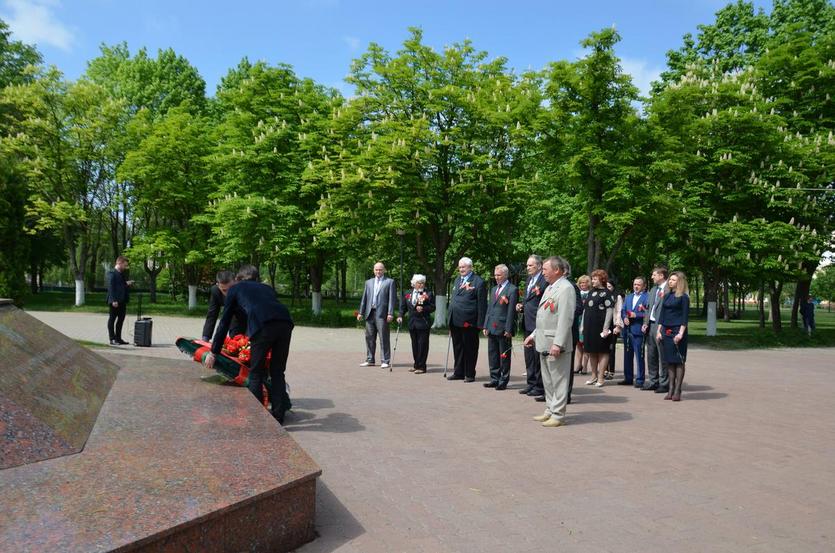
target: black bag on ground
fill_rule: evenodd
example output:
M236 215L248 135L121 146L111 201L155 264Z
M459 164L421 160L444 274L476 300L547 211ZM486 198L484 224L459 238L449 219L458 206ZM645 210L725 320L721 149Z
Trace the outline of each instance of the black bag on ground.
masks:
M138 315L134 327L134 343L136 346L149 347L152 345L152 318L148 317L142 317L141 308L142 297L140 293L138 300Z

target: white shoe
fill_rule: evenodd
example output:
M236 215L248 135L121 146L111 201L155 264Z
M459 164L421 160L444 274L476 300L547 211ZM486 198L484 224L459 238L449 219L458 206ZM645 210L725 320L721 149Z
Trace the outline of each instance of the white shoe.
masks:
M588 380L584 383L587 385L592 385L597 383L597 379L592 379L594 380Z
M359 367L360 366L362 367L373 366L374 364L373 362L365 361L367 362L360 363Z
M388 363L382 363L381 366L382 369L389 368L390 368L390 364Z
M595 387L603 387L604 385L604 383L599 381L594 384Z

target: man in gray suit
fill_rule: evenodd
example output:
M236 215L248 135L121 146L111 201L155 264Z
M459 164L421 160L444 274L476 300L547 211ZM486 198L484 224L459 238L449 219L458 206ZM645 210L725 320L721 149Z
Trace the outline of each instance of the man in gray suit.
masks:
M656 266L653 270L651 277L655 285L649 292L647 312L642 329L644 333L648 337L645 341L646 345L647 379L641 390L653 390L657 393L667 393L669 384L667 370L662 360L658 343L655 339L658 328L658 320L664 295L667 291L667 285L668 269L663 266Z
M541 422L543 427L558 427L565 424L565 415L572 369L571 364L571 353L573 349L572 329L575 317L576 297L575 289L566 277L570 272L570 266L564 258L556 256L547 259L542 266L542 275L549 284L542 296L537 314L536 328L524 341L525 347L535 347L542 357L542 365L541 369L546 401L545 413L534 417L534 421Z
M393 279L385 277L385 265L381 262L377 262L374 266L375 277L366 281L357 317L357 321L366 320L365 332L367 351L367 359L359 366L373 366L375 362L375 356L377 336L380 335L382 368L389 368L391 359L390 345L389 324L394 319L394 307L396 303L396 287Z
M494 274L497 284L488 295L488 304L483 333L488 338L488 357L490 373L490 382L484 383L484 387L505 390L508 384L511 366L511 353L512 339L516 329L516 317L515 308L518 297L518 288L508 281L509 269L505 264L495 266Z

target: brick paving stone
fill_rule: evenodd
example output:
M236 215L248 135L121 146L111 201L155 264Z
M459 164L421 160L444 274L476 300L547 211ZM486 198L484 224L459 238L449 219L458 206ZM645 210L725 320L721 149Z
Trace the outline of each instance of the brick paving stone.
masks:
M410 355L409 335L401 335L393 372L357 366L364 358L362 329L319 329L299 327L294 330L288 373L294 404L285 426L323 468L317 501L317 538L297 553L452 552L691 552L830 552L835 538L835 441L835 383L831 377L835 349L774 350L722 352L692 347L682 403L663 401L662 395L614 385L595 390L582 384L584 376L578 376L566 427L547 430L531 420L543 407L510 389L501 393L481 387L486 378L486 344L481 344L477 383L447 382L441 378L447 345L446 336L431 336L429 374L408 374ZM176 336L200 333L200 319L154 317L154 348L119 347L121 353L183 358L171 344ZM36 316L74 338L104 342L105 316L34 312ZM513 360L511 388L525 385L521 348L517 346ZM202 370L195 364L195 385L208 385L197 380Z

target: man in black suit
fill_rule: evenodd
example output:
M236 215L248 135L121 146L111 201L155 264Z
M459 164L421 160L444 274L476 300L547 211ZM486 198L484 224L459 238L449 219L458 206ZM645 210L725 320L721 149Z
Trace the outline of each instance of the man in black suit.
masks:
M542 259L539 255L531 254L526 263L526 270L529 276L526 283L524 295L520 295L520 303L516 305L516 310L523 314L523 333L526 337L535 331L537 311L547 283L542 275ZM544 390L541 373L541 357L534 348L524 348L527 378L526 385L519 393L544 400Z
M122 339L122 329L126 314L127 304L129 300L129 289L135 281L126 280L124 273L128 268L129 264L128 259L123 256L117 256L114 269L107 273L107 302L109 306L109 315L107 325L110 345L124 345L128 343Z
M225 270L217 273L216 278L216 284L211 287L210 291L209 306L202 333L202 338L205 343L211 341L214 334L215 325L221 310L225 302L226 295L229 288L235 280L235 275L231 271ZM235 336L242 334L246 334L245 318L239 313L232 316L230 327L230 335Z
M266 285L251 279L257 274L257 269L250 265L244 265L239 271L236 282L231 284L226 296L223 315L214 337L210 354L206 356L205 363L207 368L214 368L215 356L220 353L229 329L232 317L239 309L246 315L247 331L251 348L250 370L248 388L259 401L263 404L263 394L262 387L265 377L266 353L271 351L270 367L272 414L283 425L285 412L291 403L286 390L285 373L292 331L294 324L287 308L280 303L274 290Z
M488 358L491 381L484 383L484 387L505 390L509 381L511 362L511 356L512 338L516 330L516 313L515 308L518 297L518 288L508 281L509 271L507 265L501 264L494 268L494 277L497 284L491 290L488 296L488 303L483 332L488 341Z
M408 327L411 339L414 362L413 368L409 370L417 375L426 373L426 362L428 355L431 320L430 315L435 309L435 302L434 295L425 288L426 276L419 274L414 274L411 280L412 289L404 292L399 307L400 315L396 321L401 325L403 315L408 313Z
M477 361L479 345L479 330L483 329L486 310L486 299L487 293L484 281L473 272L473 264L471 259L463 256L459 261L458 267L459 275L455 280L450 294L451 298L449 309L449 325L454 357L454 371L452 375L448 376L448 380L462 380L472 383L475 379L475 369Z

